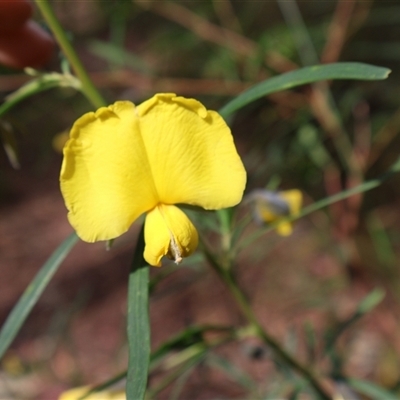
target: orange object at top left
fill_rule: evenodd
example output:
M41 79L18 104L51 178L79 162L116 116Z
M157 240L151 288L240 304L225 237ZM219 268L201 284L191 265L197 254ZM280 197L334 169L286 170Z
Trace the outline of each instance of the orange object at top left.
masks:
M33 11L33 6L29 0L0 0L0 31L9 31L15 30L19 28L23 25L32 17Z
M40 68L46 65L50 60L54 52L55 46L55 42L51 35L46 32L40 25L30 19L33 13L33 6L29 0L0 0L0 64L11 68L20 69L27 67Z

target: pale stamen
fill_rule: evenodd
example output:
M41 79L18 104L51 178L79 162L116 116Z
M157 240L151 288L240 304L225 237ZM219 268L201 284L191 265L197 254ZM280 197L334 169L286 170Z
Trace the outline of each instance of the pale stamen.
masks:
M179 247L175 240L174 236L170 232L171 239L169 247L169 251L173 258L175 263L178 264L183 260L181 252Z

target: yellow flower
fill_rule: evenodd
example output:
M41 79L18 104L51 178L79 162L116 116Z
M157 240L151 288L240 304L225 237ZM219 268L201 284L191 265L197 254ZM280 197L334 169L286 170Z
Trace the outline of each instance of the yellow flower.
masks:
M197 231L189 219L175 204L188 204L212 210L234 206L241 201L246 181L246 173L235 148L230 130L220 115L214 111L208 111L200 102L170 94L158 94L138 106L124 100L84 115L75 122L70 134L70 138L65 147L60 179L62 193L69 212L68 219L82 240L89 242L113 239L124 233L141 214L146 213L144 258L150 265L160 266L162 257L166 255L178 263L196 249L198 241Z
M126 400L126 396L124 390L120 390L116 391L103 391L97 392L85 397L85 400ZM89 387L80 387L71 389L61 394L58 400L78 400L84 396L90 389Z
M302 201L302 193L298 190L294 189L292 190L276 192L265 190L255 190L248 196L248 200L253 201L253 211L255 220L260 223L272 223L277 221L282 218L290 216L297 216L300 212ZM292 224L289 222L282 222L277 225L276 229L277 233L283 236L289 236L292 232Z

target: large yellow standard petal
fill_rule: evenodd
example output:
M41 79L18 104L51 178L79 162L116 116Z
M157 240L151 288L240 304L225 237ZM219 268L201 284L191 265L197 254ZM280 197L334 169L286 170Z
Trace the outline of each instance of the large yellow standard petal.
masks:
M86 386L87 387L80 387L72 389L62 393L58 399L59 400L78 400L84 397L87 400L126 400L125 391L102 391L93 393L89 396L85 396L91 388Z
M94 113L85 114L75 122L70 134L70 138L65 147L60 179L62 193L69 212L68 217L71 224L83 240L90 242L115 238L125 232L136 218L146 211L153 208L159 201L155 187L149 162L140 132L139 121L136 114L134 105L129 102L118 102L111 106L101 108Z
M181 262L183 258L188 256L194 252L198 244L198 234L195 228L185 213L175 206L160 204L148 213L146 217L144 231L145 243L144 258L151 266L161 266L161 257L166 256L172 259L177 263Z
M230 130L218 113L206 110L202 104L193 99L187 99L171 94L159 94L137 107L128 101L118 102L111 106L101 108L94 113L86 114L76 121L71 131L70 138L64 149L64 157L60 179L62 192L69 212L68 219L82 239L89 242L112 239L124 233L139 215L153 209L158 204L168 204L185 203L200 206L206 209L216 209L233 206L240 202L246 182L246 173L235 148Z
M156 188L161 202L165 204L185 203L202 207L206 209L219 209L236 205L241 201L246 181L246 172L236 150L230 130L223 119L217 112L209 111L198 101L175 96L174 94L159 94L137 107L140 119L139 126L147 152Z

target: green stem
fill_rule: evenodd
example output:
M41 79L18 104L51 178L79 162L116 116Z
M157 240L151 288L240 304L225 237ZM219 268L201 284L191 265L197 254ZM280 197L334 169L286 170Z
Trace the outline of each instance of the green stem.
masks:
M281 360L304 377L314 389L321 399L330 400L331 398L321 386L311 371L306 367L300 363L282 348L279 343L264 330L254 313L246 297L239 287L230 269L223 268L219 264L208 250L204 248L204 252L209 262L227 286L242 312L247 319L258 336L263 340L265 344L269 346Z
M234 209L230 208L229 209L225 209L217 210L216 212L218 216L220 221L220 225L222 242L222 247L227 256L231 247L231 241L232 237L231 230L232 218L233 210Z
M36 5L40 10L47 24L53 33L58 43L80 81L82 86L82 92L93 105L94 107L98 108L106 105L106 102L93 83L69 40L47 0L35 0Z

